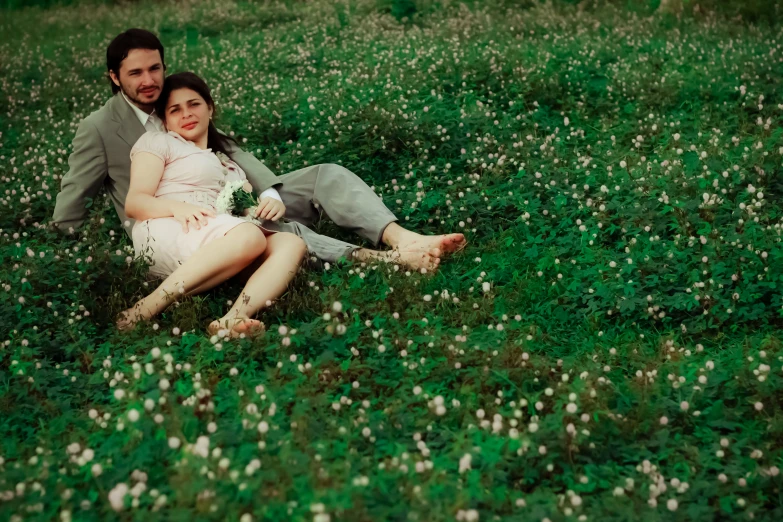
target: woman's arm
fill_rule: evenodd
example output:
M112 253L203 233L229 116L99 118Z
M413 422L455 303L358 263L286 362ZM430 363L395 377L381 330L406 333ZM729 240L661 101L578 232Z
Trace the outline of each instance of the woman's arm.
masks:
M176 202L162 198L156 198L154 195L162 178L164 167L164 161L156 155L146 152L138 152L131 162L130 184L125 203L125 212L127 217L140 221L148 219L163 217L173 217L172 203Z
M164 160L154 154L147 152L137 152L131 162L131 177L129 189L125 204L126 216L139 221L156 218L172 217L182 224L184 233L188 233L190 225L200 230L201 225L206 225L209 217L215 217L215 213L210 209L187 203L155 197L156 192L164 171Z

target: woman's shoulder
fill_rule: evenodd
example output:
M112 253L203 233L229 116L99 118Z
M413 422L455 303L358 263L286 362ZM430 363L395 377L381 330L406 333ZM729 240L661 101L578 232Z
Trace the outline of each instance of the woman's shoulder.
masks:
M160 131L154 130L156 131L148 131L141 135L137 143L153 143L155 142L173 144L184 144L186 145L190 143L174 131L165 131L167 130Z
M163 132L164 137L158 139L164 140L173 151L177 151L177 154L185 156L195 153L204 152L196 146L192 141L187 140L174 131Z
M148 131L141 135L134 145L137 146L144 144L162 143L166 143L170 138L166 131L159 131Z
M131 151L131 159L136 153L143 152L149 152L159 157L165 161L170 158L174 144L177 141L165 131L148 131L141 135L134 145Z

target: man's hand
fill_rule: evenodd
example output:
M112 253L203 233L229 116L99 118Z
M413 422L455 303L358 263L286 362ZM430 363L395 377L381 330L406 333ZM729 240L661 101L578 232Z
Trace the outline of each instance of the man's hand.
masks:
M275 221L284 216L286 208L282 202L272 197L267 196L262 199L257 207L253 210L252 215L257 218Z

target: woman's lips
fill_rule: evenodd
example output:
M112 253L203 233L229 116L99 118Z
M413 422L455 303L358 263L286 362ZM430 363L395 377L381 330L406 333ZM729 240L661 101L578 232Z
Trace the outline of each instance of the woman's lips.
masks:
M182 126L183 129L189 130L196 126L197 122L193 122Z

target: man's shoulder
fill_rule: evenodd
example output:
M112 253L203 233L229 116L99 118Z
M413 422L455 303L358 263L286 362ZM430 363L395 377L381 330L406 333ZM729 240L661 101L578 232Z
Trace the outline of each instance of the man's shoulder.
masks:
M92 112L81 121L81 125L86 125L90 127L94 127L96 130L100 130L110 122L114 122L116 110L115 105L117 101L117 96L115 95L108 99L103 106Z

